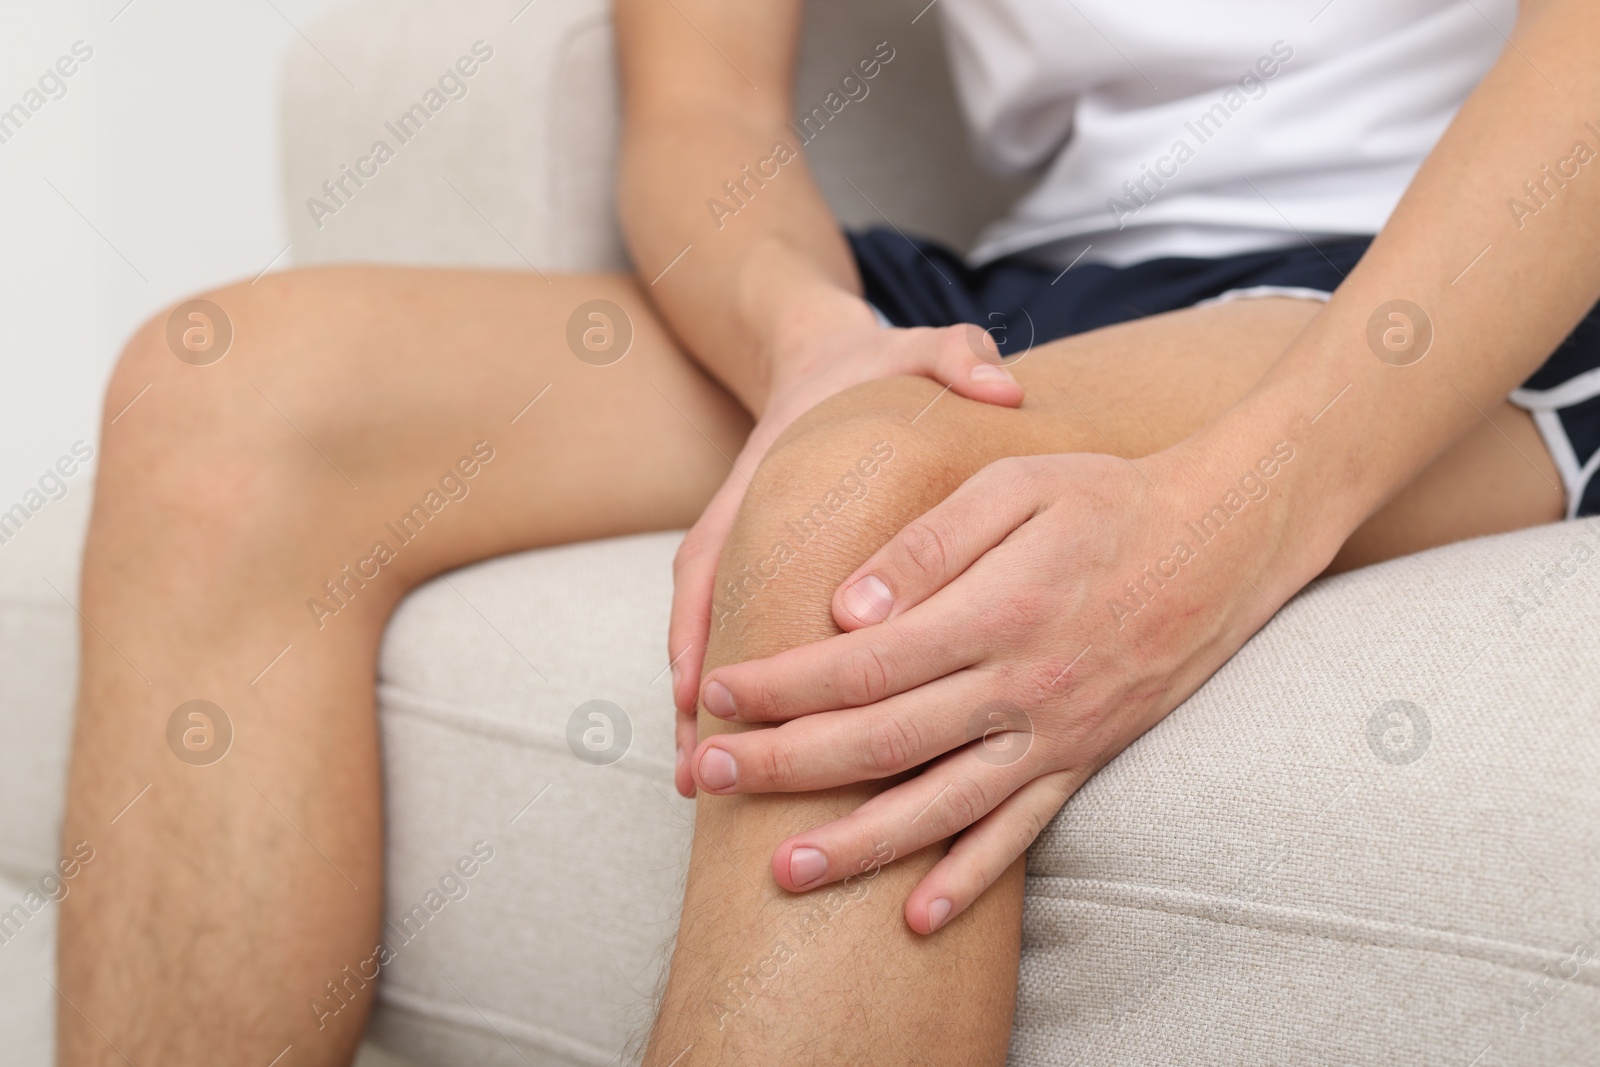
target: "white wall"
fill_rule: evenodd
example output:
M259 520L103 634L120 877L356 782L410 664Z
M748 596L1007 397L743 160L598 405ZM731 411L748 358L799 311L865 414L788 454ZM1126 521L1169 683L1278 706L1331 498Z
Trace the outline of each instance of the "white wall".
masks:
M186 293L261 271L288 242L278 200L277 103L279 65L298 28L315 39L315 23L348 0L0 0L0 110L14 105L77 40L93 48L93 56L0 149L0 510L15 502L79 438L96 445L100 394L118 349L141 321ZM75 493L86 475L72 479Z

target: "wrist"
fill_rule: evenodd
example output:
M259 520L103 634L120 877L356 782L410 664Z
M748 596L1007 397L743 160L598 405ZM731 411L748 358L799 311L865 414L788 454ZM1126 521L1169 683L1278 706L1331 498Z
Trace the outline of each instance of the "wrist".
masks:
M763 342L775 369L780 375L804 369L798 365L810 354L814 358L819 350L806 343L819 334L859 328L876 328L879 323L870 307L862 297L831 282L822 281L798 286L773 310Z
M854 275L844 281L832 275L813 259L774 239L753 250L742 267L737 293L741 316L754 343L758 396L754 398L757 413L764 407L774 385L804 372L803 359L821 355L816 346L805 343L819 333L876 326L876 317L857 291Z
M1250 551L1260 561L1262 578L1284 581L1283 600L1323 571L1364 516L1343 488L1343 479L1329 476L1327 448L1319 448L1311 421L1317 409L1303 415L1299 399L1269 388L1249 395L1186 440L1168 450L1176 476L1187 489L1185 503L1195 515L1195 536L1202 538L1250 511Z

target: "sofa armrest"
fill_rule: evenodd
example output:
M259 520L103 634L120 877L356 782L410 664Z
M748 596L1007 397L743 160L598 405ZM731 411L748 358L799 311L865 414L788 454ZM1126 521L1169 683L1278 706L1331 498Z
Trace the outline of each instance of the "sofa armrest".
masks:
M313 28L287 61L281 108L284 143L283 188L294 262L370 261L582 272L627 269L614 215L614 163L618 111L607 0L542 0L526 5L493 0L400 0L362 0Z
M283 96L284 194L295 263L369 261L581 272L627 269L627 261L615 216L615 167L619 112L608 0L399 0L363 0L310 30L287 64ZM866 6L850 0L810 0L797 77L796 115L814 115L804 148L833 211L846 227L893 226L964 248L983 223L999 215L1020 186L981 173L969 153L935 16L914 20L925 0L895 0ZM456 100L440 94L416 132L398 122L477 41L493 51ZM883 43L894 56L869 83L855 83L853 101L838 92L840 81ZM380 140L392 155L380 164L373 159Z

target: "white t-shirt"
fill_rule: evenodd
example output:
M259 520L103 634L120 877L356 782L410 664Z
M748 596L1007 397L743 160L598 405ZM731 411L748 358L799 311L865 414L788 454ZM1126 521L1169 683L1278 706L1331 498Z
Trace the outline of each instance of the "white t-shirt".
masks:
M1045 167L1036 187L982 234L970 258L979 264L1020 250L1061 265L1078 257L1120 264L1166 255L1217 256L1286 245L1321 236L1374 233L1384 224L1416 170L1465 98L1496 59L1515 20L1516 0L945 0L940 4L956 83L979 159L1002 174Z

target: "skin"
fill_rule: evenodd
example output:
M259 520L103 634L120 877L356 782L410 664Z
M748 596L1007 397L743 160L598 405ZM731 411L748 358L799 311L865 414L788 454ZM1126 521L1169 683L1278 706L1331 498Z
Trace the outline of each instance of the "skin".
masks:
M64 1064L167 1063L268 1060L292 1043L298 1063L348 1063L370 1004L370 984L322 1030L306 1002L374 943L381 902L380 802L372 681L383 623L403 592L431 575L499 552L683 525L710 499L750 417L668 341L627 279L556 279L553 288L527 275L348 268L292 272L209 294L236 323L235 350L207 369L182 365L166 350L159 316L129 344L108 391L102 455L83 581L83 677L64 840L89 840L98 851L62 904L59 1021ZM1143 449L1153 426L1182 433L1195 395L1221 406L1315 310L1297 301L1259 301L1169 315L1040 347L1018 371L1031 393L1020 412L946 395L905 431L940 386L903 377L854 387L806 414L755 477L727 566L769 548L771 528L807 510L883 434L905 442L862 501L767 601L757 600L713 649L713 665L781 650L833 632L828 598L839 579L991 457L1103 440ZM769 857L783 839L875 793L871 784L801 796L703 797L691 867L684 921L657 1035L659 1049L707 1039L689 1062L719 1062L711 1037L818 1063L859 1041L892 1046L909 1062L930 1055L992 1059L1003 1051L1014 987L1021 881L1016 872L942 937L926 942L899 920L903 897L937 857L937 848L889 863L798 960L783 967L785 997L761 996L719 1031L712 996L726 1006L728 973L770 955L775 935L815 906L772 882ZM1416 505L1472 516L1446 539L1553 519L1560 498L1487 426L1467 438L1417 483ZM496 448L470 492L319 631L304 601L480 438ZM574 360L563 339L570 309L598 295L623 305L639 330L628 358L603 369ZM209 768L181 764L166 747L165 724L176 705L200 695L224 707L237 729L233 750ZM1420 548L1400 497L1393 526L1362 531L1367 553L1391 554ZM1523 448L1537 448L1527 417L1504 408L1495 417ZM833 1043L795 1042L795 1021L828 1022ZM840 995L840 973L875 995L868 1007ZM550 392L514 426L509 418L550 382ZM250 680L288 642L295 647L253 686ZM148 393L115 424L109 422L148 383ZM750 729L707 718L708 732ZM249 957L252 980L238 982L238 959ZM361 487L354 491L306 438ZM1110 352L1130 364L1108 376ZM572 450L577 437L606 447ZM304 439L270 405L290 414Z
M64 837L97 848L62 905L59 949L58 1052L62 1064L269 1062L292 1043L291 1063L348 1064L364 1026L373 987L351 989L353 1005L321 1021L307 1004L376 944L383 894L381 800L373 683L382 625L405 590L441 571L516 549L678 526L693 521L727 471L717 450L734 451L749 432L749 415L670 343L628 278L563 278L549 284L526 274L342 268L290 272L208 294L235 325L234 347L215 365L190 367L167 350L160 316L132 339L109 384L82 586L82 671ZM496 451L455 501L319 629L306 602L377 538L482 439ZM638 329L628 358L603 369L580 362L565 346L566 321L575 306L600 297L628 308ZM235 725L233 748L213 766L188 766L167 749L167 719L181 702L213 700ZM548 384L549 392L514 425L510 420Z
M716 671L704 684L705 705L735 720L790 723L755 738L703 741L690 762L699 786L721 792L812 789L933 766L849 816L782 842L772 858L780 882L797 848L827 864L824 880L843 876L881 839L912 850L959 831L961 842L907 898L904 918L926 933L974 901L1021 853L1070 792L1190 694L1293 594L1336 561L1353 535L1539 365L1600 296L1600 266L1588 252L1600 232L1600 186L1571 180L1532 221L1506 206L1543 164L1569 156L1600 107L1600 76L1575 42L1600 39L1600 13L1591 5L1553 1L1525 8L1514 40L1458 114L1360 264L1243 395L1160 451L1120 465L1080 452L986 469L852 573L833 592L833 619L851 636ZM1191 563L1180 559L1182 579L1136 600L1137 626L1115 607L1147 567L1200 547L1187 526L1281 448L1299 461L1284 463L1270 495ZM1004 701L998 740L1027 750L1017 760L985 758L962 706ZM1368 335L1371 325L1433 331L1432 349L1380 353ZM904 820L937 798L951 810L910 834ZM913 739L881 759L869 741L880 734ZM1403 321L1389 314L1397 297L1410 302ZM1524 449L1528 469L1557 484Z
M869 570L889 576L906 616L958 575L932 567L918 586L896 569L897 533L971 488L982 512L1025 488L1045 516L1064 498L1087 503L1073 549L1098 588L1151 558L1137 530L1168 528L1350 384L1350 394L1238 537L1209 555L1188 592L1140 611L1151 654L1134 675L1109 662L1039 745L1038 773L1001 798L984 849L919 846L887 773L770 783L782 793L704 795L672 972L645 1062L1000 1062L1015 986L1022 846L1078 779L1187 693L1297 587L1320 571L1558 517L1561 497L1528 418L1497 403L1595 298L1600 269L1580 255L1600 211L1575 184L1566 229L1522 233L1473 268L1485 290L1454 295L1426 278L1451 278L1503 221L1482 212L1545 146L1559 115L1527 72L1501 65L1467 108L1370 258L1328 307L1263 300L1172 314L1040 347L1007 379L988 374L992 352L967 331L877 331L865 316L852 266L800 160L720 233L702 212L705 191L768 151L786 108L797 6L681 1L676 8L625 1L616 8L628 106L620 205L636 261L651 278L688 242L696 249L645 296L631 280L357 268L290 273L209 294L235 321L235 349L203 370L172 359L158 317L130 344L111 383L80 607L87 619L65 838L98 849L62 906L58 1020L63 1064L265 1062L293 1043L295 1063L348 1063L370 1004L370 984L320 1030L305 1001L373 944L381 901L381 805L371 683L383 620L406 589L438 572L501 552L697 522L679 557L672 635L682 751L693 750L702 671L761 670L840 631L840 588ZM878 440L904 440L867 495L768 596L712 631L713 583L764 557L774 534ZM308 619L304 601L478 439L497 449L463 501L321 631ZM734 1014L726 1013L729 974L762 961L826 892L792 893L787 866L799 837L850 814L854 839L827 838L827 881L871 873L842 891L859 894ZM1358 346L1369 310L1398 289L1430 309L1450 347L1449 380L1487 415L1443 404L1438 359L1395 373ZM1581 100L1595 79L1570 41L1594 30L1578 7L1550 2L1518 39L1521 49ZM226 707L238 732L228 758L202 769L175 760L164 739L172 708L199 695ZM598 296L622 305L637 330L628 358L602 369L574 359L564 338L571 309ZM781 730L700 715L707 744L775 744ZM998 573L949 625L982 626L1013 591ZM996 670L1035 676L1050 658L1021 641ZM937 937L923 937L931 891L962 901ZM1020 456L1045 465L986 488L983 473ZM1015 567L1025 575L1069 535L1053 527ZM1518 322L1494 299L1512 284L1532 294ZM706 33L762 91L707 58ZM1142 698L1121 718L1095 710L1129 692ZM1247 558L1261 597L1237 592ZM518 423L509 420L549 382L550 393ZM1126 456L1135 457L1161 491L1147 492ZM294 647L266 676L257 673L285 642ZM947 834L962 812L931 807Z
M942 710L933 705L904 720L904 729L880 730L854 711L806 716L778 729L701 714L702 752L721 747L736 753L749 785L698 796L695 845L671 975L645 1063L855 1063L1003 1063L1009 1033L1020 938L1023 862L1014 858L935 936L927 938L906 902L937 872L957 803L932 784L915 793L914 807L888 808L895 794L935 777L938 767L907 778L913 737ZM722 557L721 579L761 570L777 542L794 540L793 526L880 442L891 442L894 456L774 580L712 631L708 676L734 679L792 654L818 650L799 673L827 676L830 643L803 644L840 634L834 592L908 522L961 491L1003 457L1046 456L1066 450L1113 451L1094 460L1121 467L1180 438L1246 390L1316 309L1299 301L1261 300L1159 316L1044 346L1016 369L1028 395L1018 411L945 396L934 382L905 377L863 385L819 405L781 438L755 477ZM1556 519L1563 498L1489 425L1475 429L1362 528L1334 567L1347 567L1428 547L1436 534L1449 540ZM1554 476L1527 415L1504 406L1494 412L1498 426ZM796 844L818 843L832 862L818 879L801 885L787 863ZM1448 532L1412 522L1414 512L1440 509L1465 520ZM805 746L808 726L827 733L838 772ZM1044 778L1032 786L1060 804L1074 783ZM945 701L963 726L984 697ZM1025 618L1038 625L1054 607L1035 604ZM914 640L918 657L932 658L938 645ZM773 686L773 701L782 701L803 687ZM880 872L875 862L886 854L898 858ZM872 762L891 752L893 766Z

